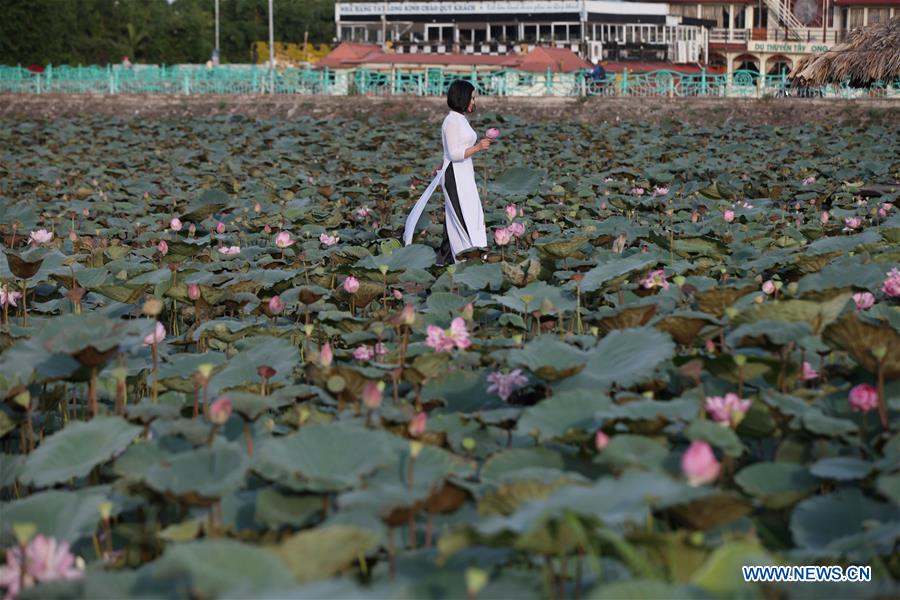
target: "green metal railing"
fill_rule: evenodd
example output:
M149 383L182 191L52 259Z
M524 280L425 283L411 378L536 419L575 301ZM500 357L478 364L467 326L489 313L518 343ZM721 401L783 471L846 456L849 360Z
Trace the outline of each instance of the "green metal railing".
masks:
M361 68L353 70L309 69L285 69L277 71L271 86L269 70L260 65L226 65L210 68L200 65L155 66L144 64L125 69L121 66L49 66L39 74L20 67L0 66L0 93L184 94L259 94L263 93L321 95L381 95L443 96L454 79L461 78L471 81L480 95L503 96L613 96L636 97L719 97L814 96L843 98L864 97L900 98L900 79L892 82L879 82L865 89L853 89L846 83L802 90L793 89L784 75L761 75L753 71L737 71L726 74L711 73L703 70L697 73L684 73L673 70L660 70L637 74L625 69L599 80L592 79L589 71L577 71L572 73L528 72L511 69L480 71L474 67L467 71L430 68L422 72L405 73L396 68L384 71Z

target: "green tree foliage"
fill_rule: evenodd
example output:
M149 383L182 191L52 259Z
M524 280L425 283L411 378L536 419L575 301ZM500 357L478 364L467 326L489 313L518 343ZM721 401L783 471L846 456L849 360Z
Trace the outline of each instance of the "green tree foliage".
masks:
M125 55L133 62L165 64L206 62L214 48L214 0L42 0L3 0L3 17L0 21L0 64L102 64L121 61ZM251 42L268 40L268 0L220 0L220 41L222 62L249 62ZM334 0L274 0L275 40L283 42L302 42L306 30L312 43L330 42L334 36Z

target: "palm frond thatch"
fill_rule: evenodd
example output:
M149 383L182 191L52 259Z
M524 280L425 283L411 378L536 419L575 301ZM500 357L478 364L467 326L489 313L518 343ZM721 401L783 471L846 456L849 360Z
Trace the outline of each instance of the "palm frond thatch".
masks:
M817 86L833 83L837 84L847 80L852 87L866 87L877 81L891 82L900 76L900 17L896 17L884 23L856 29L851 32L845 41L826 52L810 56L800 60L789 75L789 79L798 85Z

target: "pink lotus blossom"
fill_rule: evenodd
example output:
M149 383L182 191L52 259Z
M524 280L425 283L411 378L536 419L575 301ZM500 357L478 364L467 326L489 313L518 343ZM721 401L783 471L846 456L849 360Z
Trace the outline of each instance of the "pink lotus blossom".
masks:
M211 404L209 408L210 421L216 425L221 426L226 423L232 412L232 402L226 397L220 397Z
M640 285L646 289L651 289L659 287L665 290L669 289L669 284L667 280L663 269L659 269L651 272L641 280Z
M860 197L857 199L857 203L858 207L863 207L867 206L868 202L868 201Z
M275 295L269 300L268 305L268 309L270 313L275 314L279 314L283 311L284 305L282 300L279 295Z
M201 290L199 285L195 283L187 285L187 291L189 299L193 301L200 299L201 295Z
M712 339L708 339L705 343L705 347L706 351L711 353L715 352L716 347L715 343Z
M381 405L383 398L384 383L368 381L364 386L362 394L362 401L365 406L370 409L376 409Z
M331 246L337 243L340 238L336 236L325 234L327 233L322 233L319 238L320 242L326 246Z
M374 349L375 353L377 356L381 356L387 354L387 349L385 345L381 342L379 342L375 344Z
M657 197L659 196L663 196L669 193L669 188L664 186L662 187L654 187L653 194L653 196Z
M525 233L525 225L519 222L515 222L508 225L507 229L512 236L516 238L522 237Z
M160 254L164 256L168 253L168 246L165 240L160 240L159 244L158 245L158 250Z
M721 467L708 443L701 440L694 440L680 460L683 474L687 477L689 484L694 487L712 482L718 477Z
M508 220L511 221L516 218L517 212L517 208L515 204L508 204L505 209L505 213Z
M281 231L276 235L275 242L277 247L283 249L288 247L294 244L296 242L291 238L291 234L287 231Z
M762 286L762 290L765 294L770 295L774 294L776 290L775 284L773 280L766 280Z
M263 229L264 233L268 235L269 234L271 234L272 230L271 226L268 224L266 224Z
M364 220L370 216L371 210L367 207L363 206L363 207L358 208L356 212L356 216L358 220Z
M254 205L254 212L258 214L259 213L261 212L262 208L260 202L256 201Z
M729 223L733 222L735 217L735 213L733 210L729 209L724 211L724 213L723 217L725 221L725 222Z
M324 368L329 368L333 361L333 352L330 343L326 342L322 347L319 358L320 365Z
M695 223L699 221L700 215L698 212L694 211L691 216L691 222Z
M403 300L403 295L401 291L397 289L394 289L392 293L395 299L399 300Z
M0 587L6 587L6 599L11 600L20 594L23 588L28 589L39 583L66 580L76 580L84 577L84 560L71 554L68 542L58 541L54 538L38 534L25 547L24 577L21 547L13 546L6 550L6 564L0 567Z
M814 176L809 176L802 180L802 184L805 185L810 185L815 183L816 181L816 177Z
M487 393L496 394L505 402L516 390L528 385L528 378L522 374L521 369L515 369L505 375L499 371L493 372L487 376L487 380L490 384L487 389Z
M511 232L506 228L495 229L494 234L495 241L499 246L504 246L508 244L512 238Z
M0 306L5 306L9 305L17 308L17 302L22 296L21 292L13 291L9 291L8 286L4 286L2 290L0 290Z
M900 269L894 267L887 275L882 287L882 291L887 295L891 297L900 297Z
M710 417L720 425L736 427L743 419L752 402L741 399L735 393L728 393L723 397L717 396L707 397L705 403L705 408Z
M373 359L375 355L375 351L372 347L367 345L363 345L355 349L352 354L355 359L362 361L368 361Z
M190 236L193 236L196 232L196 226L194 223L190 223L188 227L188 231Z
M631 194L635 196L640 196L644 195L645 192L644 188L640 187L635 187L631 189Z
M871 308L875 303L875 299L874 295L869 292L861 292L855 293L852 297L858 310L867 310Z
M414 437L419 437L425 433L427 426L427 413L423 412L419 412L408 422L408 430L410 435Z
M355 294L359 290L360 284L358 279L351 275L346 278L343 283L343 289L349 294Z
M862 224L862 219L859 217L850 217L844 219L845 224L844 231L851 231L859 228Z
M487 129L486 134L485 134L487 138L492 140L497 138L500 134L500 130L497 128L494 127Z
M414 324L416 316L415 309L411 304L405 304L401 312L401 323L405 325L410 326Z
M29 237L31 244L36 246L49 243L54 237L52 232L49 232L45 229L40 229L31 232Z
M876 408L878 404L878 394L876 388L869 384L859 384L850 390L848 399L853 411L867 412Z
M604 180L604 183L609 183L614 182L614 178L610 177L606 177Z
M150 346L161 343L166 338L166 331L162 322L156 321L155 330L144 338L144 346Z
M226 229L226 227L224 223L220 221L219 221L216 226L216 230L218 234L224 234Z
M610 438L602 430L598 430L595 435L595 446L598 451L602 450L609 444Z
M426 345L436 351L441 352L451 352L454 348L463 349L468 348L471 344L465 321L462 317L456 317L453 320L449 329L445 330L432 324L427 327L427 332Z
M878 210L878 215L883 218L886 218L890 210L893 209L894 205L890 203L883 203Z
M453 341L457 348L462 349L468 348L471 344L465 320L461 317L454 318L448 331L448 337Z
M170 221L170 227L173 231L177 232L181 231L183 225L181 220L177 217L173 217Z
M806 381L817 379L819 377L819 373L811 366L809 362L804 361L802 367L801 380Z
M223 255L230 256L236 255L240 253L240 246L223 246L218 248L218 252Z

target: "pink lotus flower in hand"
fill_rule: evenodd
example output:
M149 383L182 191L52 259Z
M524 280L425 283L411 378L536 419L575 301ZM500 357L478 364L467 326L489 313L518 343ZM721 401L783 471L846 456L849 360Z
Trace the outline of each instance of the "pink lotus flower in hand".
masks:
M492 373L487 376L487 380L490 384L487 389L487 393L496 394L505 402L516 390L528 385L528 378L522 374L521 369L515 369L507 374L497 371Z
M506 228L495 229L494 234L495 241L499 246L504 246L508 244L512 238L511 232Z
M31 232L29 237L31 244L36 246L49 243L54 237L52 232L49 232L45 229L39 229Z
M0 306L5 306L9 305L17 308L17 302L22 296L21 292L13 291L9 291L7 286L3 286L5 287L0 291Z
M166 331L163 323L157 321L153 332L144 337L143 346L152 346L160 343L166 338Z
M707 412L713 420L722 425L736 427L743 419L751 404L749 400L743 400L733 393L728 393L724 397L714 396L706 398L705 407Z
M223 255L228 256L232 256L236 255L240 253L240 246L223 246L218 248L218 252Z
M817 379L819 376L818 372L811 366L809 362L804 361L802 367L801 380L806 381Z
M507 228L509 232L513 237L518 238L522 237L525 233L525 225L519 222L515 222L510 224Z
M177 217L173 217L170 221L170 227L173 231L177 232L181 231L183 225L181 220Z
M868 384L859 384L851 389L849 393L848 400L853 411L867 412L876 408L878 404L878 394L876 388Z
M331 246L337 243L340 238L336 236L325 234L327 233L322 233L319 238L320 242L326 246Z
M505 209L505 213L508 220L511 221L516 218L517 212L517 208L515 204L508 204Z
M683 474L687 477L689 485L694 487L712 482L718 477L721 467L708 443L701 440L694 440L680 460Z
M279 295L275 295L269 300L268 305L268 309L270 313L275 314L279 314L283 311L284 305L282 300Z
M874 295L869 292L861 292L855 293L852 297L858 310L867 310L871 308L875 303L875 299Z
M664 289L668 289L670 285L667 280L663 269L651 271L645 278L640 281L641 286L646 289L652 289L658 287Z
M210 421L214 424L220 426L224 425L226 423L232 412L232 402L226 397L220 397L211 404L209 409Z
M349 294L355 294L359 290L360 284L358 279L351 275L346 278L343 283L343 289Z
M38 534L25 546L25 560L23 564L21 547L15 546L6 550L6 564L0 567L0 587L6 587L6 599L10 600L18 596L23 588L28 589L39 583L81 579L84 575L84 560L71 554L68 542L58 541L54 538Z
M159 244L158 245L158 250L161 255L165 256L168 252L168 246L165 240L160 240Z
M492 140L497 138L500 134L500 130L497 128L494 127L487 129L486 134L485 134L487 138Z
M288 247L294 244L296 242L291 238L291 234L287 231L281 231L276 235L275 242L277 247L283 249Z
M729 209L725 211L723 217L725 221L725 222L729 223L733 222L735 217L735 213L733 210Z
M900 269L894 267L887 275L882 287L882 291L887 295L895 298L900 296Z

